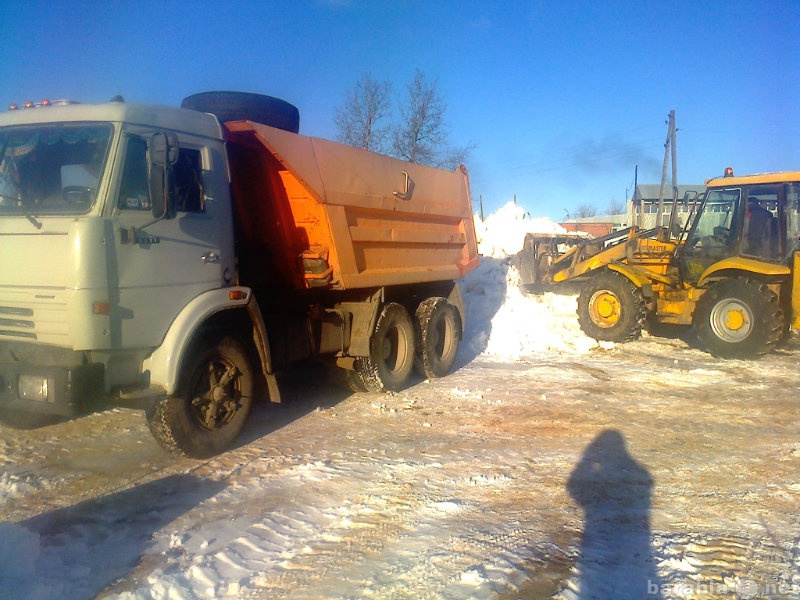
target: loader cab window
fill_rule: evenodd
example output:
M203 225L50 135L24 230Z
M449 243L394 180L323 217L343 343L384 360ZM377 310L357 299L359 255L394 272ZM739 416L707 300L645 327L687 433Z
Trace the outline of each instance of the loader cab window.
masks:
M787 226L787 246L785 253L795 250L800 250L800 183L792 183L784 186L785 202L785 219Z
M686 245L686 251L696 255L717 258L731 255L735 240L736 220L742 190L736 189L726 190L710 190L707 195L694 226L689 233Z
M696 282L708 266L722 259L735 255L737 242L737 224L741 195L741 189L709 190L693 225L690 229L685 244L680 250L679 263L683 279L690 282Z
M778 258L782 252L780 236L778 213L778 186L767 185L747 187L747 195L742 226L741 253L746 256L770 260Z

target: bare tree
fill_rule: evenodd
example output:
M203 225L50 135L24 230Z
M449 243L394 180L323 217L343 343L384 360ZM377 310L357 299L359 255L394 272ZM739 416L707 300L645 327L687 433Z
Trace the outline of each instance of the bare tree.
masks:
M391 110L391 81L378 82L368 73L362 76L348 94L342 106L336 109L334 117L338 141L364 149L387 153L410 162L453 169L466 162L474 146L454 147L447 146L447 130L444 119L446 104L437 89L437 80L429 81L421 70L417 69L413 80L407 87L407 96L399 107L399 118L391 127L384 125Z
M610 215L614 215L624 213L626 209L626 204L623 200L618 200L612 197L606 210L606 214Z
M390 113L392 85L389 80L381 81L376 80L368 73L362 76L348 94L343 105L337 108L334 117L334 122L337 128L337 141L368 150L381 152L387 149L389 126L383 124Z
M472 151L475 147L475 144L471 143L469 145L460 147L449 147L444 157L437 165L442 168L453 170L466 163Z
M576 209L574 217L581 218L593 217L597 215L597 211L596 207L590 204L580 204Z
M437 81L429 82L424 73L417 69L413 80L407 87L407 98L400 106L400 117L392 132L392 154L410 162L435 166L439 164L438 154L447 137L444 120L446 105L436 87Z

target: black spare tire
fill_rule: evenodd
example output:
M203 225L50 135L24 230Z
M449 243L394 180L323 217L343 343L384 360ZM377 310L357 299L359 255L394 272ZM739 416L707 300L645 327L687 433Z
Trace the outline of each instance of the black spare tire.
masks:
M225 91L213 91L199 93L186 97L181 104L182 108L214 114L220 122L248 120L277 128L294 133L299 133L299 110L293 105L281 99L271 96L247 92Z

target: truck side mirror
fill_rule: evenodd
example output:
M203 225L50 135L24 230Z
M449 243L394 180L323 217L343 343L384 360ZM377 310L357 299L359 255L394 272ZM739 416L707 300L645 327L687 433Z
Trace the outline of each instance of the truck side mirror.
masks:
M152 215L157 220L174 218L176 214L174 194L172 193L173 167L178 158L178 140L175 134L159 132L153 135L150 140L150 189L152 204Z

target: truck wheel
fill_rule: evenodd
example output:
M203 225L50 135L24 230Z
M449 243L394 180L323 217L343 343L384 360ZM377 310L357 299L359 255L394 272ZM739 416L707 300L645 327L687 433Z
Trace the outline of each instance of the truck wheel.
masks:
M214 114L220 122L248 120L263 124L294 133L299 133L299 111L295 106L281 99L265 95L252 93L231 91L214 91L195 94L184 99L181 104L182 108Z
M627 277L612 271L604 271L594 276L584 286L579 296L577 312L580 327L589 336L600 341L624 342L639 338L647 313L646 305L642 292Z
M432 297L423 301L416 310L416 351L415 365L419 373L429 378L443 377L448 374L455 361L461 336L461 319L456 307L445 298L441 297Z
M733 278L720 281L708 290L698 301L695 313L694 324L698 337L712 355L723 358L742 358L760 355L768 352L778 343L784 330L784 314L780 306L778 296L769 289L766 284L750 279L737 279Z
M222 452L230 446L242 431L251 408L254 385L254 378L248 354L240 342L230 337L224 337L218 343L196 348L187 361L178 393L163 400L147 411L147 421L151 432L160 445L168 450L181 453L194 458L206 458Z
M382 310L370 339L370 356L361 358L355 362L355 370L367 391L398 391L405 385L414 366L415 346L414 341L415 337L414 328L409 314L402 305L395 303L387 303Z
M354 370L350 370L344 369L344 380L351 391L358 393L368 391L362 375L364 369L360 364L362 360L361 358L357 358L354 364Z

